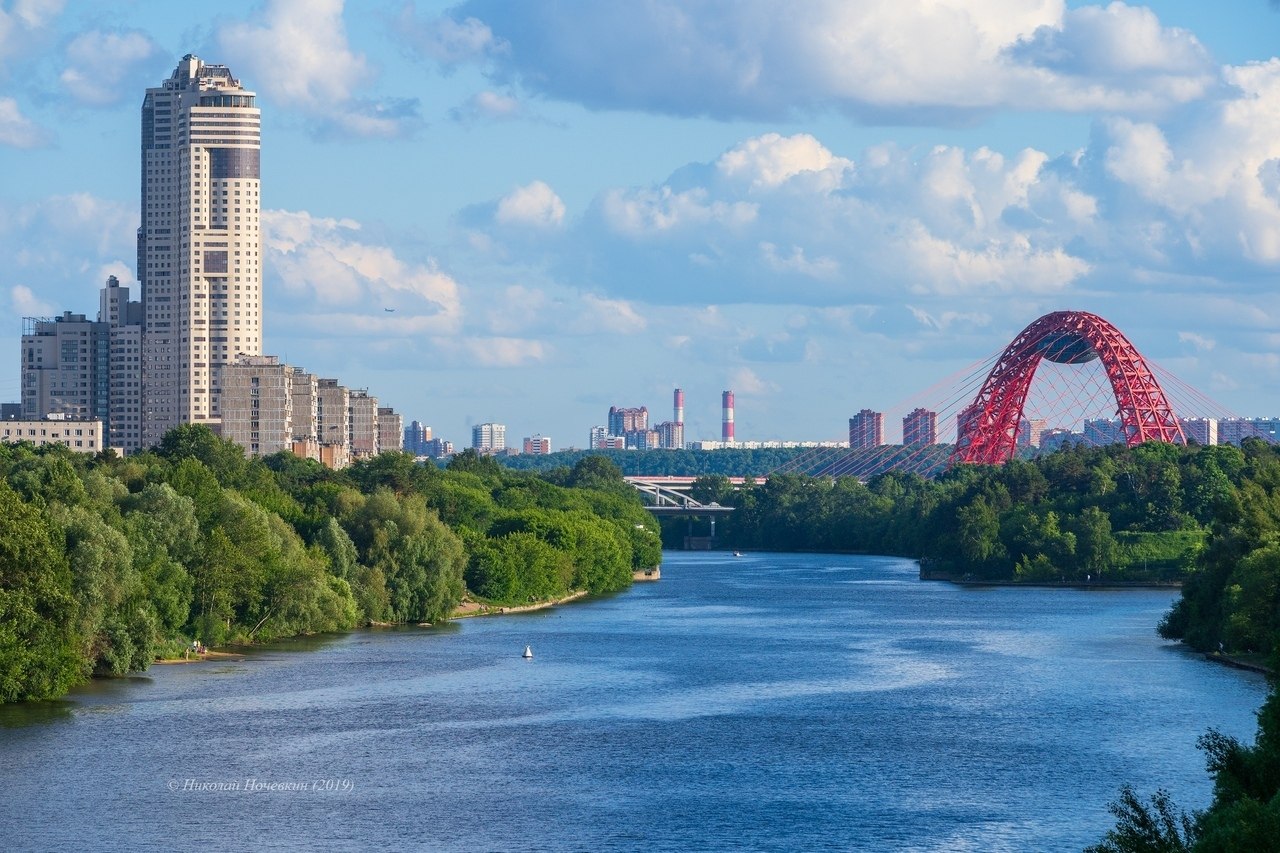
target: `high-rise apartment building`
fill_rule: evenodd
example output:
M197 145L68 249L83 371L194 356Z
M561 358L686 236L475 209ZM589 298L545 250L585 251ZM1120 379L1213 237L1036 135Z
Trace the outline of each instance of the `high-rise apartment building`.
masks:
M241 355L262 355L262 298L260 216L260 116L254 93L245 89L226 66L209 64L187 54L161 86L147 89L142 109L141 224L137 236L138 270L145 321L142 350L142 444L155 445L168 430L184 422L219 424L219 368Z
M378 407L377 412L379 434L378 439L379 452L400 451L404 448L403 442L404 438L403 419L392 407Z
M472 448L483 454L495 454L503 452L506 448L505 439L505 425L494 423L483 423L472 426Z
M142 311L140 303L129 301L129 288L121 286L116 276L110 276L100 293L100 304L97 321L89 320L85 315L66 312L54 319L24 318L21 358L22 417L40 418L53 414L101 420L107 435L100 437L102 446L128 453L140 450Z
M854 449L875 447L884 444L883 429L883 414L869 409L862 409L854 417L849 419L849 447Z
M931 445L937 443L937 412L918 407L903 418L903 445Z
M89 320L83 315L68 311L55 318L23 318L21 387L22 417L28 420L38 420L52 414L84 420L95 419L107 422L109 418L110 336L107 324Z
M1040 447L1042 434L1048 427L1047 419L1041 418L1022 418L1019 422L1019 426L1016 438L1017 445L1021 447Z
M1195 443L1205 446L1219 444L1218 425L1218 420L1214 418L1178 418L1185 438L1188 443Z
M546 455L551 453L551 441L549 437L538 435L523 438L523 451L525 454L538 455Z
M317 379L317 433L321 456L320 461L327 466L336 469L346 467L350 460L350 433L349 412L350 390L334 379Z
M648 412L647 407L632 408L614 407L610 408L608 415L608 435L621 436L629 432L648 429Z
M1085 419L1083 423L1083 443L1088 446L1102 446L1127 442L1122 423L1119 419L1098 419Z
M417 456L427 455L426 443L433 438L431 426L423 424L417 420L413 420L404 430L403 441L403 449Z
M129 288L121 286L116 276L110 276L101 292L98 319L109 327L109 419L106 425L108 432L107 446L129 453L140 451L142 436L141 428L143 406L141 380L141 366L143 339L143 310L141 302L129 300Z
M607 427L598 425L590 428L588 446L589 449L603 449L605 441L609 435Z
M296 367L293 373L291 386L293 435L292 452L301 458L321 461L319 434L319 404L318 381L314 375Z
M237 443L253 456L265 456L285 450L293 451L295 434L294 419L294 367L280 363L276 356L244 356L220 368L220 383L223 397L221 429L223 437Z
M350 391L348 412L351 453L352 459L369 459L381 452L379 446L378 402L376 398L369 395L366 389Z

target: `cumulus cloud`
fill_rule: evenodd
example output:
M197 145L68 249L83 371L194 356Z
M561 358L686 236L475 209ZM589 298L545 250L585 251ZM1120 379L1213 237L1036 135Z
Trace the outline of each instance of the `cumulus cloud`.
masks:
M0 69L14 56L37 50L43 34L60 14L65 4L64 0L16 0L5 8L0 8Z
M390 247L361 240L359 222L315 217L304 211L264 210L262 215L266 275L277 278L287 292L298 299L327 306L359 306L375 316L393 308L397 317L376 319L402 324L417 323L417 331L451 332L457 328L461 320L460 286L453 278L439 269L433 259L419 264L406 261Z
M460 20L446 15L427 20L420 19L411 6L405 5L396 21L395 33L415 51L449 69L461 63L483 58L506 49L506 43L495 38L489 26L474 17L467 17Z
M1094 267L1069 244L1083 224L1091 228L1092 197L1050 169L1047 155L1029 150L1010 157L985 149L969 152L943 145L922 153L883 145L868 152L860 162L835 154L812 136L768 134L743 141L708 164L688 164L659 186L607 189L591 206L566 250L583 256L580 267L620 296L679 302L785 302L810 305L886 302L909 292L934 297L1059 292L1087 275Z
M465 125L469 125L484 121L493 121L510 120L525 117L526 111L518 98L497 91L487 90L472 95L466 102L450 111L450 118Z
M442 342L442 348L452 351L455 363L486 367L519 367L543 362L551 355L551 348L544 341L512 337L462 337Z
M534 181L527 185L517 188L498 201L494 219L500 224L546 228L557 227L562 224L565 213L564 203L549 185L542 181Z
M756 396L762 396L775 393L779 390L775 383L763 379L750 368L743 367L736 370L729 378L729 384L736 394L742 394Z
M8 97L0 97L0 144L21 148L33 148L46 144L48 140L48 133L23 115L15 99Z
M581 311L574 325L580 330L598 333L628 335L639 334L647 329L648 323L631 302L624 300L610 299L591 294L584 294L581 299Z
M10 290L10 299L12 312L16 316L51 316L58 313L56 308L48 302L38 297L31 288L25 285L15 285Z
M79 102L95 106L115 104L125 99L133 99L138 91L146 87L144 74L150 61L161 52L159 46L146 34L138 30L111 32L94 30L79 34L66 46L66 66L60 75L60 81L71 97Z
M586 4L512 4L497 0L469 0L429 27L430 36L409 40L419 54L450 67L468 57L482 59L495 79L518 83L530 91L600 109L635 109L685 116L782 119L832 107L869 121L959 121L991 109L1158 110L1200 97L1217 83L1216 69L1199 42L1187 31L1163 26L1151 11L1119 3L1068 10L1062 0L819 0L791 5L764 0L664 0L642 3L608 0ZM441 41L464 47L446 50Z
M1205 352L1215 349L1216 344L1215 340L1204 335L1193 332L1182 331L1178 333L1178 341L1191 345L1196 351Z
M398 136L412 131L418 122L416 99L397 99L378 104L358 94L373 80L374 71L366 57L350 48L343 17L343 0L268 0L256 20L229 24L218 29L219 50L235 73L239 73L283 106L309 114L321 121L321 133L379 137Z

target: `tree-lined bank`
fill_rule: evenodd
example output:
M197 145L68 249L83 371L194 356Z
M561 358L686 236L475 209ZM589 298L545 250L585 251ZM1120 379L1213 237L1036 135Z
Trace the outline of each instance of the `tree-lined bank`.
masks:
M339 473L285 453L257 461L203 427L185 426L170 433L156 451L120 460L111 455L88 457L60 449L0 444L0 701L54 697L93 674L115 675L146 668L157 655L175 655L193 638L209 645L260 641L301 634L349 629L362 624L438 622L448 616L467 592L494 604L513 605L563 597L573 591L609 592L629 585L633 570L660 563L660 542L651 518L611 464L587 460L552 481L507 470L472 453L460 455L446 470L416 464L407 454L387 453Z

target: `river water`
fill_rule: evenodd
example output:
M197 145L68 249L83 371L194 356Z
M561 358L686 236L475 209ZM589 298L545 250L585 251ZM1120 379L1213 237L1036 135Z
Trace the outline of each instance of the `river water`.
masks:
M61 702L0 708L0 846L7 850L349 849L661 851L718 850L1079 850L1112 825L1105 806L1128 781L1145 795L1164 786L1184 809L1206 806L1211 789L1195 739L1209 727L1249 739L1266 686L1261 677L1217 666L1159 639L1152 629L1175 595L1157 590L971 589L917 580L915 564L895 558L813 555L668 553L659 583L639 584L625 593L534 613L459 621L443 628L376 631L302 641L258 651L243 660L157 667L138 677L92 684Z

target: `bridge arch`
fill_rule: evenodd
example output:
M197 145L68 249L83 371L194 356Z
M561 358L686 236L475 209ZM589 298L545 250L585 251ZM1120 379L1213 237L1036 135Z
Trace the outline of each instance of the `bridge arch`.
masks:
M1097 315L1076 311L1062 311L1044 315L1029 325L1009 344L993 366L973 403L960 412L957 421L957 439L952 462L999 464L1013 457L1023 408L1036 371L1042 360L1065 364L1077 364L1100 359L1114 393L1127 445L1132 446L1147 441L1186 442L1181 427L1164 393L1142 356L1116 327Z

